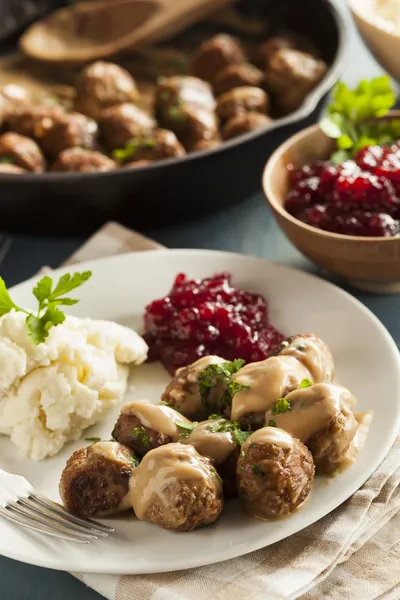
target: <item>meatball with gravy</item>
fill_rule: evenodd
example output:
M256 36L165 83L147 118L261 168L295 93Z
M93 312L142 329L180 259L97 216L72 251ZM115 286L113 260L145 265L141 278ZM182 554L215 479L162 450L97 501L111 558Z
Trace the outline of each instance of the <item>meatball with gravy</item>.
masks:
M154 404L144 400L140 400L129 403L123 406L119 417L112 433L114 439L135 451L138 454L142 456L151 450L162 445L180 440L186 433L189 430L191 422L178 412L171 407L161 404Z
M110 441L108 442L97 442L86 448L81 449L73 453L69 459L62 473L59 487L60 495L64 505L71 513L83 517L97 517L114 514L132 508L129 493L129 479L137 466L138 461L132 451L116 442Z
M219 402L225 389L223 384L218 384L205 390L203 396L199 382L199 378L206 368L212 365L220 365L226 362L223 358L211 355L201 358L187 367L183 367L177 370L175 376L168 385L162 396L162 400L188 418L199 421L207 417L212 413L217 413L220 407Z
M310 372L315 383L328 382L332 382L334 375L334 364L333 357L328 346L323 340L312 334L300 334L291 337L281 343L275 353L281 356L293 356L303 364Z
M196 51L192 59L191 69L193 74L203 80L213 83L217 73L223 69L231 65L241 64L245 62L245 56L239 42L234 38L225 34L219 34L202 43Z
M244 509L251 515L260 519L271 520L287 516L303 504L310 494L315 470L312 455L305 445L285 431L276 427L265 427L253 433L243 445L237 464L237 479L238 493Z
M32 171L37 173L45 171L45 159L39 147L34 140L31 139L13 132L9 132L0 136L0 159L6 159L17 166L28 171Z
M74 106L75 110L84 114L96 120L99 118L103 110L111 106L127 103L136 102L139 98L139 92L135 81L127 71L118 65L110 62L97 61L84 68L80 75L76 84L76 94Z
M246 112L248 113L239 114L229 119L222 128L222 135L225 141L231 139L258 129L264 128L272 123L272 119L266 115L255 112Z
M265 74L252 64L241 64L239 65L231 65L220 71L217 74L214 81L214 90L217 96L227 92L235 88L244 86L259 87L263 87Z
M56 161L51 168L52 171L88 173L92 172L109 171L117 168L116 162L103 154L97 151L86 150L81 148L69 148L60 153Z
M132 104L126 103L114 106L107 109L102 112L99 120L99 129L102 140L107 148L111 150L122 148L133 138L149 135L155 127L155 121L139 108Z
M235 381L247 387L234 395L232 402L231 421L239 420L242 426L250 425L254 429L264 426L266 412L274 407L278 398L284 397L290 392L297 389L303 380L311 377L310 373L304 365L292 356L278 356L269 358L263 361L247 364L231 377Z
M190 531L201 526L208 525L216 521L223 509L223 493L220 479L209 459L200 455L193 446L176 443L171 443L157 448L147 453L138 468L134 470L130 480L130 492L133 508L138 519L147 521L158 525L168 530Z
M46 132L42 138L41 145L45 153L51 160L55 160L62 151L69 148L78 147L90 150L95 150L96 144L97 125L95 121L80 113L69 113L62 119L57 122Z
M262 43L257 47L255 59L257 63L262 68L266 68L268 65L273 55L278 51L282 49L296 49L296 41L293 36L284 35L286 36L274 36Z
M245 86L235 88L218 97L216 110L218 118L222 121L226 121L236 116L244 113L253 112L264 114L269 113L269 97L265 91L256 87Z
M355 401L353 396L346 388L329 383L318 383L309 387L294 390L285 397L286 403L286 410L279 415L272 409L266 416L266 424L272 419L275 424L306 444L313 456L317 470L325 473L334 471L343 465L348 466L349 462L349 457L353 455L355 450L354 445L359 444L356 436L359 426L358 422L352 411Z
M5 117L5 123L8 128L14 132L34 139L40 143L41 140L54 124L62 121L66 114L66 110L60 105L56 104L53 106L33 106L20 109L7 113Z
M133 138L122 151L114 151L115 158L120 158L121 162L125 162L128 159L130 163L136 161L145 162L152 162L169 158L184 156L186 154L185 150L173 132L165 129L156 129L149 135Z
M155 111L158 119L162 122L168 122L171 112L183 105L192 106L210 111L214 111L216 105L211 86L206 82L196 77L178 75L165 78L160 78L155 93Z

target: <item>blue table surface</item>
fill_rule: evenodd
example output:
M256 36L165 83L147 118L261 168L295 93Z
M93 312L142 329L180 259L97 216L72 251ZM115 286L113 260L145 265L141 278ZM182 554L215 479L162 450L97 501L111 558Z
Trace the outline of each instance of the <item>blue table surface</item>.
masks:
M201 220L176 227L165 228L146 232L152 238L169 247L187 248L191 247L229 250L264 257L313 272L318 273L317 269L293 248L277 228L261 194L246 199L239 205ZM68 574L31 566L0 557L0 600L69 600L74 597L83 600L93 600L101 598L98 594L87 588ZM20 236L3 237L3 244L0 248L0 273L10 286L29 277L44 264L56 266L81 245L83 239L75 238L57 239ZM355 30L350 18L347 18L350 37L350 48L344 80L352 85L362 77L370 77L383 72L365 48ZM374 296L349 290L375 313L387 327L398 344L400 344L400 321L398 317L400 305L399 295L385 296ZM345 13L345 0L336 0Z

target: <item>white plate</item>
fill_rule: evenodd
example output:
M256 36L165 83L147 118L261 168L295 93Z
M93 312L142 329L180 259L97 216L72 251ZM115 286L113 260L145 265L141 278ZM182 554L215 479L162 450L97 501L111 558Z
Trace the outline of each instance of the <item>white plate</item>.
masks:
M190 568L228 559L259 549L293 534L324 516L343 502L360 487L379 465L392 445L400 424L400 360L398 350L391 337L377 318L355 299L335 286L308 274L260 259L222 252L187 250L157 250L109 258L80 265L79 269L93 269L93 278L79 291L80 303L70 311L75 315L111 319L140 328L144 307L150 301L167 293L176 274L183 271L191 276L201 277L228 270L234 274L234 283L246 289L264 294L269 301L271 321L287 335L302 332L314 332L328 343L334 355L338 381L351 389L356 396L360 410L374 409L374 417L366 444L355 464L330 484L317 479L309 502L291 518L278 522L262 522L246 516L235 501L227 505L221 519L210 527L189 533L172 533L127 516L109 521L117 528L115 534L88 545L72 544L25 531L0 520L0 554L25 562L56 569L96 573L131 574L159 572ZM0 467L8 471L24 474L40 491L58 501L58 481L66 460L74 450L86 444L85 440L67 445L59 455L38 463L20 457L8 439L0 438ZM145 365L132 372L136 390L129 396L157 401L169 378L160 365ZM14 288L13 296L18 304L31 304L31 280ZM116 410L104 424L91 428L86 435L108 438L116 418Z

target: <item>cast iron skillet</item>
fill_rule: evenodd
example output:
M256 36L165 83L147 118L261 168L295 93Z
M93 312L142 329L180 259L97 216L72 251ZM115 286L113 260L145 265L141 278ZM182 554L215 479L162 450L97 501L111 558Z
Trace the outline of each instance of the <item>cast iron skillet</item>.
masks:
M327 75L296 112L276 121L267 130L259 130L227 142L213 150L193 153L180 159L170 159L138 168L91 174L57 173L10 175L0 174L0 226L2 230L27 233L61 235L88 234L108 220L116 220L135 228L152 227L196 217L228 206L259 190L263 165L274 149L290 135L315 121L322 109L324 98L342 73L347 40L345 24L342 17L330 0L243 0L239 6L244 13L257 14L268 21L272 32L284 28L304 34L314 43L330 66Z

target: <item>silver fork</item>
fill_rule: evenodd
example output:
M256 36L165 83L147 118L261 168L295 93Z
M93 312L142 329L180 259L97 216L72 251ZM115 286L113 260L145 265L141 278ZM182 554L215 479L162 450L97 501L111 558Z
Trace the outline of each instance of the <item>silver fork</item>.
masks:
M107 537L114 529L90 519L82 519L71 514L62 506L54 502L37 492L23 476L10 474L0 469L0 516L15 524L40 533L69 541L81 543L87 543L100 537Z

